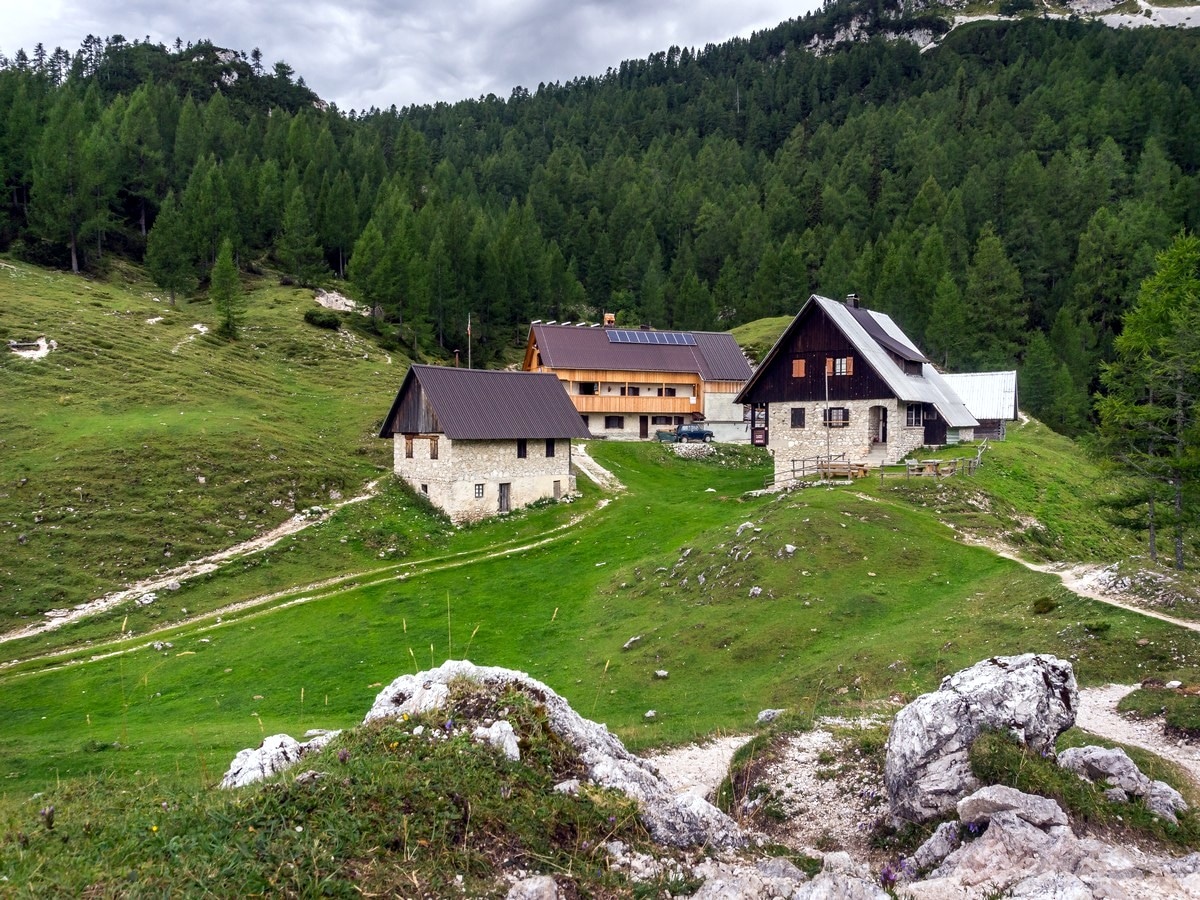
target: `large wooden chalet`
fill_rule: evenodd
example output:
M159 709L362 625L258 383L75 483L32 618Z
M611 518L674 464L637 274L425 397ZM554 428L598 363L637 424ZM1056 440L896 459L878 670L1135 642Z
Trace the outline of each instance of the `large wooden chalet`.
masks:
M548 497L558 499L574 491L574 477L571 473L571 439L591 437L556 377L547 374L412 365L378 434L394 441L394 471L457 521L473 520L511 510Z
M753 443L770 448L774 457L776 484L791 480L803 460L843 457L847 462L896 463L919 446L935 446L971 439L977 423L949 385L888 315L862 308L854 294L843 303L812 294L734 401L752 405Z
M537 324L531 325L523 367L527 371L552 372L562 381L576 409L595 436L630 439L653 437L656 430L702 421L718 440L747 441L749 436L741 405L733 401L753 372L735 339L728 333L653 330L649 328L619 328L610 323L604 326Z

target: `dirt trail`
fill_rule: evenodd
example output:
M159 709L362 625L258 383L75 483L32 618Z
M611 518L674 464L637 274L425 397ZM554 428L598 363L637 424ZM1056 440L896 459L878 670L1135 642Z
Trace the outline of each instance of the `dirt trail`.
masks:
M213 572L226 562L269 548L280 540L326 520L341 507L370 499L378 493L378 481L371 481L361 494L321 509L319 515L298 513L274 528L249 540L134 583L126 588L69 609L52 610L45 613L46 619L0 635L0 644L56 630L66 624L104 612L132 599L151 593L168 590L186 580Z
M1036 563L1023 559L1010 548L996 543L963 535L964 539L975 544L986 547L998 555L1016 562L1031 570L1058 576L1067 589L1079 595L1125 610L1163 621L1189 630L1200 631L1200 623L1171 616L1146 607L1114 591L1102 581L1106 567L1096 564L1048 563Z
M576 467L601 488L605 490L619 491L624 490L624 485L612 472L606 469L598 463L588 454L586 444L572 445L572 460Z

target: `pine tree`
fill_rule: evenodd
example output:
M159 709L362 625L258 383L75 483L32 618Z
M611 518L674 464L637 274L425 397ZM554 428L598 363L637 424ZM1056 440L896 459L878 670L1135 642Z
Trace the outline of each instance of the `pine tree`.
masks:
M174 192L168 192L158 216L148 235L145 264L155 283L161 288L169 292L171 305L175 306L177 294L193 289L196 281L194 261L188 247L187 229L176 202Z
M245 308L245 296L241 287L238 270L233 260L232 242L228 239L223 240L211 273L210 298L214 311L220 319L218 334L231 339L237 338Z

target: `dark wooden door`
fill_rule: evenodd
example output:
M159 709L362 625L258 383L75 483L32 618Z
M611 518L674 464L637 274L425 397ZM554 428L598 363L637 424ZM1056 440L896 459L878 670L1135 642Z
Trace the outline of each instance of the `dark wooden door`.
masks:
M498 510L502 513L506 513L510 511L510 495L511 483L499 483L499 503Z
M649 436L649 417L645 415L641 415L639 418L639 437L646 440Z

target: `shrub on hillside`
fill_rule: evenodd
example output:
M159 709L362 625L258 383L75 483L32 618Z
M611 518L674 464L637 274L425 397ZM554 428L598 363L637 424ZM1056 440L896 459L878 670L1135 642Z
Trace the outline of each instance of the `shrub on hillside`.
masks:
M309 324L319 328L323 328L333 330L337 330L341 324L341 320L337 313L331 310L321 307L314 307L307 310L304 315L304 320Z

